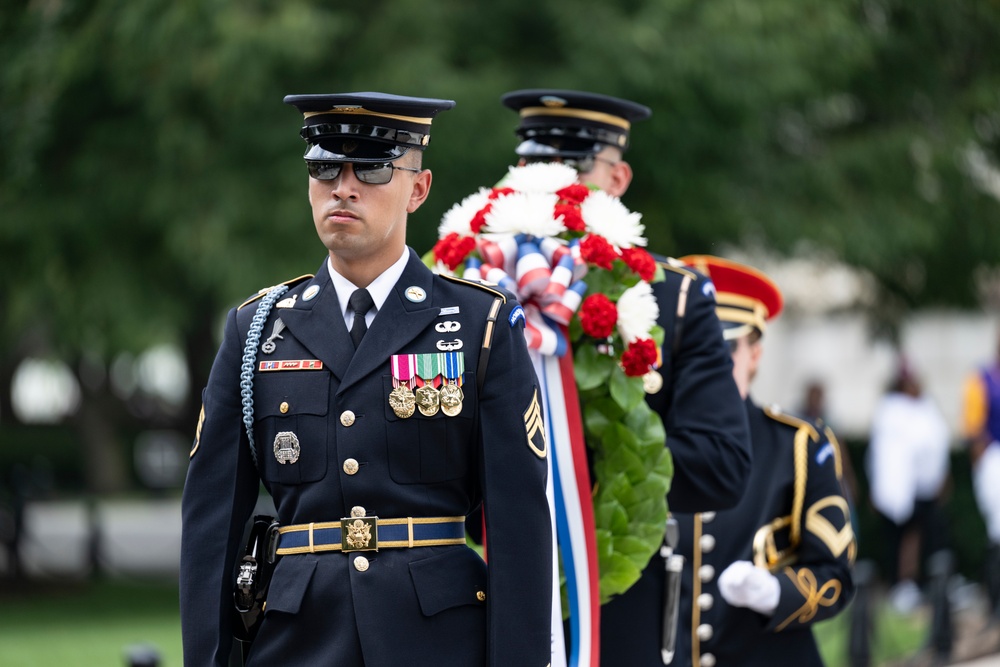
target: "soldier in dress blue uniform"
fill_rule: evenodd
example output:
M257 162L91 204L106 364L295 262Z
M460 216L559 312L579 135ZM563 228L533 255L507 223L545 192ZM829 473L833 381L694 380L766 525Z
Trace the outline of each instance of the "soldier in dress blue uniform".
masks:
M768 322L782 310L782 293L767 276L745 265L715 257L701 255L682 258L684 262L711 278L717 291L718 315L733 351L734 375L744 397L750 425L754 464L746 494L736 507L725 511L675 515L681 530L677 550L684 558L677 652L672 663L682 667L711 667L729 665L823 665L811 629L813 624L838 614L853 596L851 568L857 550L842 478L842 463L835 436L828 427L783 413L776 407L759 407L747 396L762 355L761 338Z
M432 173L420 167L434 115L453 106L451 101L368 93L286 96L303 115L310 199L316 231L329 252L317 272L262 291L229 313L222 343L203 394L203 407L184 491L181 572L181 606L185 665L225 665L233 636L233 583L243 529L256 503L261 482L273 498L280 527L276 564L258 632L246 658L249 665L323 665L381 667L433 665L546 666L550 656L551 546L545 487L547 449L536 380L525 344L522 311L511 295L495 287L434 275L405 244L406 219L428 196ZM490 542L489 567L465 542L464 517L485 498Z
M750 472L751 456L746 413L732 375L732 361L721 333L711 284L704 276L673 259L654 255L664 270L666 280L652 285L660 311L658 323L666 333L659 373L647 377L647 401L663 419L675 471L668 499L669 510L687 512L718 510L734 506L742 496ZM590 92L534 89L513 91L502 96L503 104L519 113L517 156L520 164L542 161L559 161L578 170L581 181L595 186L618 198L626 192L634 173L622 156L629 145L631 123L650 117L649 108L630 101ZM661 658L665 579L664 560L655 555L634 586L601 607L601 664L635 667L661 667Z

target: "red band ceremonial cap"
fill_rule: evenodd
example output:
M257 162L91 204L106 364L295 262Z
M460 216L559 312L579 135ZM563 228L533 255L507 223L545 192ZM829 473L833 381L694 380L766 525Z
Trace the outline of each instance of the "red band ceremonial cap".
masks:
M763 273L745 264L709 255L690 255L679 259L685 264L704 274L712 280L716 290L717 314L724 328L725 339L732 339L749 333L750 328L757 328L762 334L766 329L766 323L777 316L783 308L783 299L781 291L773 281Z

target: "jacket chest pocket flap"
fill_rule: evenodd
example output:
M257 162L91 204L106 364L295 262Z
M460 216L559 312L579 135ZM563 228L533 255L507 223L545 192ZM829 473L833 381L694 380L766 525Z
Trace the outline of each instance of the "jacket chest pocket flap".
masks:
M291 485L318 481L327 474L328 420L331 381L329 373L322 371L284 371L271 374L258 374L255 379L254 390L255 433L262 477L267 481Z
M383 375L383 394L386 398L385 411L389 468L392 479L399 484L422 484L439 483L464 477L468 472L475 453L474 415L478 409L474 374L468 371L463 377L461 410L453 416L446 415L441 408L431 417L423 415L417 410L408 418L401 418L395 415L388 402L388 397L393 388L393 377Z

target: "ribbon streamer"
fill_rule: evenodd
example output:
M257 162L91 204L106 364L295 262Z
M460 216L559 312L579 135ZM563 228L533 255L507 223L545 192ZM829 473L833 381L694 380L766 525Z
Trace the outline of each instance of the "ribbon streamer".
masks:
M542 387L543 405L551 452L548 494L555 543L553 568L556 573L561 561L566 579L569 609L569 635L564 633L558 576L554 582L552 617L552 667L598 667L600 634L599 574L590 478L585 441L567 326L580 304L588 286L582 279L587 273L576 239L566 245L553 238L535 239L529 236L495 235L488 239L479 237L477 248L484 261L470 259L466 263L464 277L493 282L517 294L525 313L524 334Z

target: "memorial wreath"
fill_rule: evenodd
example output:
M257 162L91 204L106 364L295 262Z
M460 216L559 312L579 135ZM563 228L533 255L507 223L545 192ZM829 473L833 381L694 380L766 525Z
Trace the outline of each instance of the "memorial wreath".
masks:
M554 445L555 466L573 466L581 487L580 498L592 501L592 527L574 521L569 510L568 526L559 526L564 616L568 614L566 578L570 558L563 546L564 531L594 531L588 546L597 562L601 604L632 586L661 544L667 514L666 497L673 472L662 420L645 402L644 393L659 391L662 381L657 371L665 332L657 325L658 307L650 284L663 279L663 270L646 250L640 214L628 210L617 198L578 182L576 170L555 162L513 167L496 187L483 188L456 204L442 217L437 244L423 259L438 272L495 283L517 294L525 314L525 333L530 349L542 357L563 358L564 377L574 378L575 387L551 388L554 378L540 377L549 398L546 407L550 433L585 440L586 448ZM556 472L556 495L568 478ZM583 422L563 427L551 421ZM557 525L561 501L555 500Z

